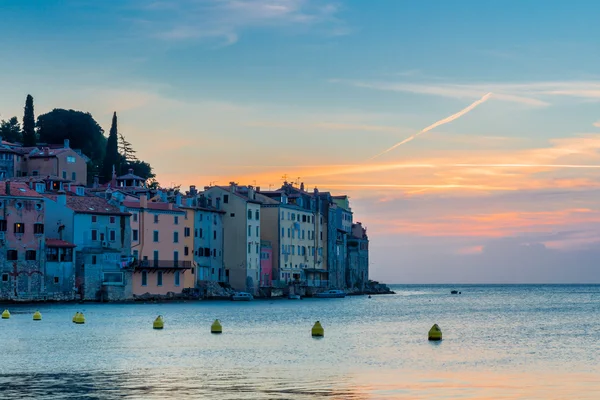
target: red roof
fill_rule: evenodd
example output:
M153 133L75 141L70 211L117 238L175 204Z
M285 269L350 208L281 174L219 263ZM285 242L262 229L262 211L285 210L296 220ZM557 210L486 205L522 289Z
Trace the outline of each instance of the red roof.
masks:
M115 215L126 216L131 214L126 212L122 212L119 208L108 203L105 199L95 196L66 196L67 207L78 213L85 214L92 214ZM57 195L53 194L45 194L45 197L57 201Z
M58 239L52 239L46 238L45 242L47 247L68 247L73 248L77 246L67 241L66 241Z
M26 183L18 182L0 181L0 196L28 197L35 198L41 198L42 196L37 192L29 188L29 187ZM7 185L9 185L10 195L7 194Z
M184 211L171 203L159 202L147 202L147 209L165 211L169 211L182 212ZM123 204L125 207L132 208L140 208L140 201L124 201Z

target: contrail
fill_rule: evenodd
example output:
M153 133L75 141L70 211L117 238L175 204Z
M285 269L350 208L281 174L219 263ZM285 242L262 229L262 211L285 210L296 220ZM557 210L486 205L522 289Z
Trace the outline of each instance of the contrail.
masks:
M369 161L374 159L400 146L413 140L418 136L431 130L439 126L446 124L455 120L461 117L489 99L492 95L491 91L485 95L481 98L462 110L448 117L438 121L415 134L407 138L382 152L370 158Z

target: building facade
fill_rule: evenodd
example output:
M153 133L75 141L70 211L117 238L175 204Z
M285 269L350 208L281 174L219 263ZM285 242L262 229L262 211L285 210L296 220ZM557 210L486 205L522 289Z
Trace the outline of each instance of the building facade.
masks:
M182 292L188 279L186 274L192 274L192 266L193 254L190 248L186 246L184 238L186 224L185 220L186 212L173 204L160 201L149 201L145 195L141 195L138 201L124 201L123 205L126 211L131 213L131 228L132 256L136 260L133 281L133 295L140 296L145 294L156 295L166 295L170 293L178 294Z
M215 186L205 187L204 196L218 209L224 211L223 217L223 227L224 235L223 242L225 277L234 289L257 294L260 280L261 203L256 198L256 190L250 186L239 186L232 182L229 187Z
M369 242L366 230L359 221L352 225L352 230L347 242L347 251L348 255L346 273L346 287L351 288L359 289L363 291L369 279Z

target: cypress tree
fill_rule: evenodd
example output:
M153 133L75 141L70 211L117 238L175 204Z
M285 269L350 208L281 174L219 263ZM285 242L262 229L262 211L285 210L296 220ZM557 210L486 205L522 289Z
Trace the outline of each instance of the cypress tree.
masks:
M116 111L113 115L112 123L109 135L106 146L105 158L102 167L102 174L101 178L105 183L110 181L112 178L113 165L116 171L120 171L120 157L118 146L118 139L117 118Z
M36 146L37 142L36 137L34 112L33 97L28 93L24 109L23 124L23 145L27 147Z

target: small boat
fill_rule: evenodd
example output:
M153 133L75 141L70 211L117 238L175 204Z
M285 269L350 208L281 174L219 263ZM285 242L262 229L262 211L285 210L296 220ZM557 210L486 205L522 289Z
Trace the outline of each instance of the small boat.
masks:
M235 301L249 301L253 300L253 296L249 293L245 292L237 292L232 296L232 300Z
M452 290L451 293L451 294L455 294L453 295L460 293L456 290Z
M344 291L340 290L337 290L331 289L324 292L318 293L314 295L315 297L320 298L343 298L347 295Z
M293 300L300 300L301 298L301 296L297 294L289 294L288 297L288 299Z

